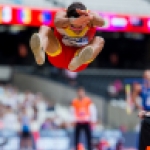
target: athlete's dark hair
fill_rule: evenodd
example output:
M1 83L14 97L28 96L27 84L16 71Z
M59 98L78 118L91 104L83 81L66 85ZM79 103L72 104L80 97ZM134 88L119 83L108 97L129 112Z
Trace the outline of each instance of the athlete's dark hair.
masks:
M80 16L76 11L76 9L87 10L86 6L80 2L73 2L67 9L67 17L70 18L72 17L77 18Z

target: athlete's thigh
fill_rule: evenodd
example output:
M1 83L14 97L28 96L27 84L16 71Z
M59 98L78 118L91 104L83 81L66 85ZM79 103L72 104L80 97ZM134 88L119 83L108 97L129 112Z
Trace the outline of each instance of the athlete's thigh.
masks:
M68 66L72 58L74 57L75 51L72 47L65 46L61 41L62 40L58 39L59 40L60 50L55 53L57 54L53 55L52 55L48 53L47 52L49 62L56 67L67 69L68 69Z
M48 43L46 49L46 53L51 54L49 55L54 55L59 52L57 51L60 50L60 43L58 38L56 34L55 36L55 32L52 30L51 29L48 35Z

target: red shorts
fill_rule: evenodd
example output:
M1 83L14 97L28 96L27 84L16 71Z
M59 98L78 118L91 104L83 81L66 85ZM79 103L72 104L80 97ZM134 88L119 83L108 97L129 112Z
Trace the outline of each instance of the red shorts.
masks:
M62 35L60 34L55 30L54 31L55 38L56 36L59 42L61 47L61 51L58 55L54 56L52 56L48 55L48 59L51 64L58 68L67 69L68 69L68 65L69 65L72 59L75 55L79 49L78 47L73 47L67 46L62 43ZM74 72L78 72L83 70L90 64L88 63L81 65L80 67L75 70L74 71Z

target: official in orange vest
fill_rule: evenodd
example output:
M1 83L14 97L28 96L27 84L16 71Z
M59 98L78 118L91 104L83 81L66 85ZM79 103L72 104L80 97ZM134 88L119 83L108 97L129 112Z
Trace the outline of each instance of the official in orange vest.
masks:
M77 91L77 96L74 100L73 98L71 109L72 115L72 121L74 125L75 129L75 138L74 136L75 142L75 149L77 150L78 143L80 142L80 135L81 131L83 131L85 132L85 136L87 139L86 138L87 144L87 150L92 150L92 131L91 129L92 125L96 124L97 120L97 113L96 108L92 101L91 100L88 96L86 96L84 88L80 87Z

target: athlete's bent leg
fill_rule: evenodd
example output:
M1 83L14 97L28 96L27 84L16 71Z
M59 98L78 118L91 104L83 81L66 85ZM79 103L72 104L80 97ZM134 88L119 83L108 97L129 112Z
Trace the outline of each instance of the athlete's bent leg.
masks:
M47 53L52 56L56 54L56 53L60 48L59 43L53 32L50 27L45 26L41 26L38 33L34 33L31 37L30 42L30 46L35 58L36 62L40 65L44 64L45 60L45 53Z
M87 45L87 46L80 50L79 54L72 59L68 67L68 69L73 71L75 70L83 64L88 63L89 63L94 60L97 56L102 50L104 46L105 41L103 41L105 40L101 37L96 36L91 42L91 43Z
M91 46L93 50L92 60L94 60L99 54L102 50L104 46L105 42L103 38L101 37L96 36L88 46Z

